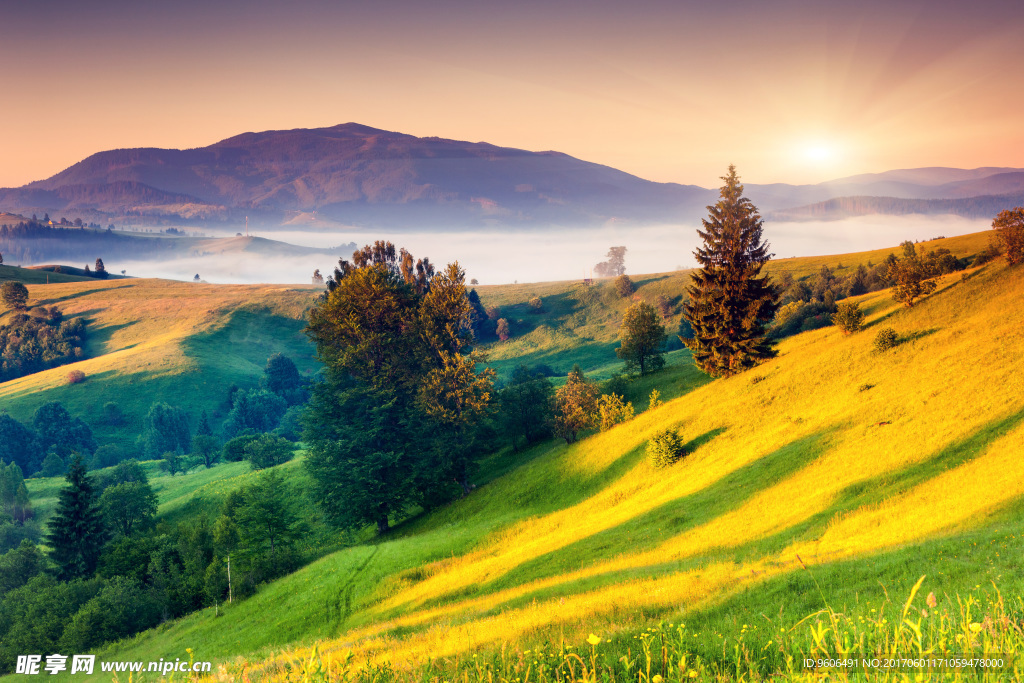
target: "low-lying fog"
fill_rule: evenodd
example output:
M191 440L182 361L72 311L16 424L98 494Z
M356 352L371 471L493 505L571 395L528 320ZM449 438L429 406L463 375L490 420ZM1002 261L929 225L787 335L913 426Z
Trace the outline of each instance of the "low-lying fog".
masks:
M388 232L272 230L250 231L257 236L310 247L325 248L352 241L360 245L384 238L408 249L417 259L427 255L438 267L457 259L467 272L467 279L476 278L483 285L588 278L595 263L604 260L609 246L625 245L627 272L637 274L695 267L692 251L700 242L695 226L609 227L590 229L555 229L524 232L482 230L475 232ZM825 222L766 222L764 233L776 257L840 254L895 246L905 240L926 240L939 236L959 235L990 229L990 221L949 216L872 216ZM319 268L325 277L331 273L338 259L328 256L270 257L247 254L236 255L193 257L157 262L127 262L106 264L112 273L124 269L132 276L192 280L196 274L210 283L310 283L313 270Z

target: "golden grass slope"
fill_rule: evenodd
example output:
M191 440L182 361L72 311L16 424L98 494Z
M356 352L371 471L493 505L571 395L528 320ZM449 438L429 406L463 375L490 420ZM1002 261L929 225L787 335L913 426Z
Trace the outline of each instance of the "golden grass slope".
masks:
M232 381L256 383L268 356L277 351L286 351L304 371L314 370L313 350L302 334L304 312L312 303L315 293L311 288L278 285L230 286L142 279L41 284L29 284L29 305L58 306L67 317L83 316L88 324L87 359L0 384L0 408L9 411L16 419L27 420L40 404L54 399L68 403L70 411L102 429L101 409L105 401L116 401L131 419L140 420L155 400L178 404L198 414L200 408L213 412ZM87 381L68 387L65 378L72 369L84 371Z
M1024 495L1024 481L1016 465L1024 447L1024 320L1017 303L1024 294L1024 269L1008 269L1000 262L966 275L946 276L935 294L909 309L898 307L885 291L860 298L868 313L868 329L846 338L835 328L812 331L783 342L780 357L744 375L713 382L628 423L564 449L550 462L536 464L557 471L599 471L634 452L657 430L680 424L684 438L698 445L690 455L666 471L655 471L642 459L612 485L576 505L514 524L468 553L423 567L423 579L412 583L393 578L362 604L364 625L319 646L336 657L349 650L403 666L510 642L527 647L558 627L579 641L590 631L614 631L623 611L688 610L800 566L797 557L812 565L859 557L984 525L986 517ZM737 504L640 550L585 557L578 569L517 583L516 569L552 553L567 552L576 543L726 481L733 473L778 456L804 459L790 474L750 492L733 491ZM896 349L878 354L871 346L876 331L891 325L903 341ZM514 474L498 482L512 500L518 494ZM809 536L802 525L816 518L826 522ZM282 655L283 661L309 655L304 649Z

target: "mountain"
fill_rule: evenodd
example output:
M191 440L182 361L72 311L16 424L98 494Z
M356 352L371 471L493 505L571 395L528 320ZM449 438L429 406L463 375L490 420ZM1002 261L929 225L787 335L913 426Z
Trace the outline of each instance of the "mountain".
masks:
M101 151L49 178L17 188L0 189L0 209L26 214L70 215L117 224L240 223L248 216L255 224L318 227L349 225L398 229L567 226L591 226L613 221L632 223L696 222L718 195L717 190L690 185L651 182L604 165L587 162L556 151L535 152L478 142L415 136L349 123L326 128L243 133L206 147L183 150L147 148ZM881 197L929 200L1024 194L1024 169L987 167L970 170L947 168L904 169L849 177L813 185L747 184L747 194L762 211L795 210L842 197Z
M557 152L537 152L437 138L419 138L351 123L328 128L245 133L199 149L173 150L149 148L99 152L48 179L10 190L0 190L0 207L18 207L24 212L88 210L123 216L173 216L211 220L251 216L258 221L281 223L302 216L344 223L407 227L440 225L465 226L499 223L523 225L595 223L617 218L632 220L664 220L707 204L713 193L695 186L653 183L606 166L586 162Z

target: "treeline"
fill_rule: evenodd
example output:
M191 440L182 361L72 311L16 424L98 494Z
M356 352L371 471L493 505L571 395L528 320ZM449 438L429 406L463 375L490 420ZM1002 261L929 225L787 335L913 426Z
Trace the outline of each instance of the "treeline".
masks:
M73 458L54 518L49 522L48 555L28 539L0 557L0 669L13 667L16 657L27 652L83 652L110 641L123 638L198 609L252 593L258 584L292 570L310 556L310 548L300 544L306 529L299 521L295 503L297 495L278 472L267 472L250 485L230 494L214 524L203 517L172 525L156 522L157 501L143 468L135 461L123 462L100 478L87 476L81 458Z
M63 319L62 313L55 307L35 307L28 313L16 312L6 324L0 325L0 383L30 374L83 359L86 336L86 324L82 318Z
M769 336L776 339L831 325L833 315L837 310L837 301L850 297L893 287L897 284L894 266L902 259L891 252L886 259L877 264L860 265L855 269L838 267L834 269L824 265L816 275L795 280L790 273L783 272L774 283L781 293L781 305L768 331ZM976 261L980 263L990 257L987 252L970 259L955 257L946 247L928 250L925 243L917 244L907 241L901 244L902 258L920 265L921 277L927 279L962 270Z
M68 260L79 262L90 255L103 254L109 258L144 258L174 250L179 247L174 241L133 236L107 229L83 229L70 226L64 227L51 226L39 221L31 221L0 225L0 250L8 263L19 262L31 263L54 260Z
M82 651L200 609L251 594L259 584L293 570L337 545L328 528L301 522L312 517L313 503L273 468L291 459L295 446L284 434L298 439L298 413L310 394L293 361L279 353L269 358L258 386L248 390L231 387L226 397L227 417L222 425L226 443L214 435L205 411L193 430L187 412L162 402L151 405L133 450L111 444L98 445L89 426L56 401L40 407L28 426L0 414L0 529L0 593L0 668L24 652ZM248 460L253 469L265 471L249 485L229 493L214 517L199 516L173 525L157 521L157 499L145 470L133 455L159 459L159 468L174 476L198 467L213 467L221 460ZM29 502L22 471L48 476L66 475L57 510L46 526L47 555L36 544L42 536ZM124 425L126 417L115 403L105 404L102 419L111 427ZM101 472L88 476L86 462Z

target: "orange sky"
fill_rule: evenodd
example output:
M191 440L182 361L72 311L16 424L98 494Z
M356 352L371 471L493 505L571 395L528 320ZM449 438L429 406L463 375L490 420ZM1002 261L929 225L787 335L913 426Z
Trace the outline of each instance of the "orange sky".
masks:
M922 166L1024 166L1024 5L1015 1L882 3L729 1L713 3L661 2L490 2L394 0L380 3L290 2L151 3L122 0L91 3L0 1L0 186L15 186L49 176L96 151L121 147L197 147L246 131L331 125L351 121L422 136L433 135L537 150L554 149L654 180L715 186L728 163L735 163L746 182L817 182L856 173Z

